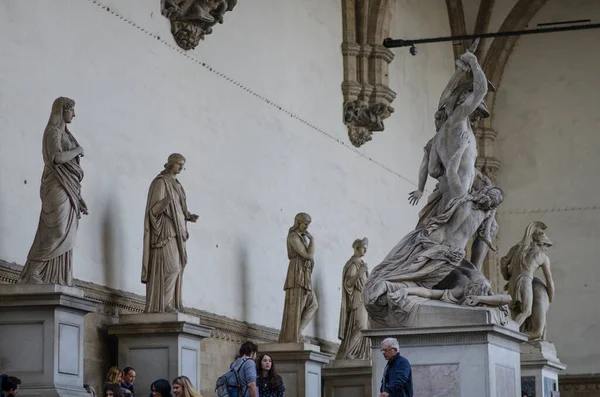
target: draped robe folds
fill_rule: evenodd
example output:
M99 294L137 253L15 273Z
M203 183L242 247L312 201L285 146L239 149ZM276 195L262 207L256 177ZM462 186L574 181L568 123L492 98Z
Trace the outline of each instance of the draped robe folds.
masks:
M185 244L188 238L188 234L186 221L190 215L187 210L185 193L182 186L176 179L164 174L160 174L152 182L149 190L144 225L144 238L143 261L141 281L146 285L146 302L145 313L183 311L182 296L182 276L187 260ZM161 206L160 202L167 197L171 198L171 202L161 212L156 211Z
M51 283L72 286L72 251L75 245L79 219L84 206L81 196L81 182L84 176L78 156L63 164L55 164L54 159L57 154L75 149L80 146L67 127L63 130L54 126L48 126L44 133L42 145L44 168L41 180L40 195L42 204L37 231L20 278L19 283Z
M302 338L301 332L312 318L317 309L318 305L316 297L312 288L311 276L314 265L314 261L309 259L305 259L296 252L291 243L291 239L300 239L307 250L308 248L308 243L305 237L296 232L289 232L287 240L287 247L289 262L288 270L284 287L285 293L285 299L282 323L279 339L279 343L293 343L300 342Z
M360 270L365 265L362 259L354 256L346 263L343 270L342 285L342 301L340 315L338 338L342 341L337 353L336 359L370 359L370 347L369 340L361 335L361 330L368 328L368 315L363 303L362 291L368 276L367 271L362 274L351 284L352 280Z
M428 299L416 297L405 298L394 294L403 287L422 287L430 289L440 282L454 269L460 264L465 255L464 247L451 247L429 239L429 235L448 222L459 206L473 198L468 194L461 197L452 199L442 214L430 219L425 227L411 232L399 242L379 265L374 268L363 289L363 298L371 319L385 321L389 310L393 311L396 317L409 316L415 305ZM385 283L386 289L386 302L381 302L380 289L381 283Z

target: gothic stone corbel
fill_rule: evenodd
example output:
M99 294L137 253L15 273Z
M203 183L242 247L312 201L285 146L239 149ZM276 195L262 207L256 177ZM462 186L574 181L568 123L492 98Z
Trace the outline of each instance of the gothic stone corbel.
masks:
M344 101L343 108L344 122L348 128L349 139L354 146L359 147L372 139L373 132L384 130L383 120L390 116L394 109L390 106L397 94L389 87L388 68L395 55L381 44L385 38L389 36L391 16L391 6L389 0L370 0L358 2L354 0L342 0L343 28L343 41L341 47L344 69L344 80L342 84L342 89Z
M237 0L161 0L161 14L171 21L171 31L177 44L185 50L189 50L194 49L205 36L212 33L213 26L219 23L223 23L223 16L227 11L231 11L237 3Z

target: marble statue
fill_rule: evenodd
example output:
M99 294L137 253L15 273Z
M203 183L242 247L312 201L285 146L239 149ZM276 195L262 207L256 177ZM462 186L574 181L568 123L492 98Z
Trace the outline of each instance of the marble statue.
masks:
M546 225L536 220L527 226L523 239L509 250L508 254L501 259L501 272L504 278L508 283L506 287L512 299L510 306L513 319L520 327L522 332L527 333L530 339L545 339L546 331L546 314L554 295L554 284L550 268L550 260L544 251L553 244L545 233ZM546 283L533 275L538 268L542 268Z
M477 47L478 39L471 48L457 62L458 67L441 96L438 109L435 115L436 134L425 146L423 159L419 168L418 189L409 193L409 204L416 205L422 197L428 176L438 180L434 190L428 198L428 202L420 212L416 229L424 227L429 218L439 215L446 207L452 198L483 187L492 185L491 180L475 168L477 153L475 137L471 127L482 118L488 118L490 114L484 99L488 89L495 90L483 73L473 54ZM486 232L473 237L471 262L480 270L498 229L494 214Z
M88 215L88 208L81 195L81 184L84 174L79 159L84 156L84 151L67 127L75 116L74 100L64 97L59 97L53 103L50 117L43 135L42 152L44 168L41 180L40 196L42 205L37 231L19 280L22 283L73 285L72 271L73 253L79 221L81 214Z
M144 221L143 262L141 280L146 286L146 299L145 312L149 313L172 312L183 312L182 293L182 282L183 272L187 262L186 242L189 236L187 228L187 222L196 222L199 216L188 212L185 191L176 176L184 169L185 159L181 154L173 153L168 158L163 170L152 182L149 189Z
M459 274L465 266L474 272L481 273L464 258L466 245L470 237L480 228L486 228L486 224L490 222L494 211L503 201L503 191L495 186L486 186L478 191L452 199L444 212L437 216L429 219L425 227L414 230L398 243L380 264L374 268L363 289L363 298L370 317L380 322L385 322L387 316L391 314L407 322L411 321L410 315L415 302L406 298L405 288L410 287L451 290L461 287ZM462 294L457 294L456 299L461 299ZM488 291L482 290L486 296Z
M284 287L285 293L285 299L281 330L279 337L279 343L298 343L303 341L302 331L312 319L318 307L317 299L312 287L312 273L314 266L314 254L315 250L313 236L307 231L311 221L311 216L305 213L299 213L295 216L294 224L289 230L287 238L287 249L289 261L289 265Z
M343 269L342 280L342 301L341 305L338 338L342 341L338 350L336 360L359 359L370 359L370 344L368 338L362 336L361 330L368 328L368 315L363 303L362 290L368 276L368 268L366 264L362 259L366 253L368 246L368 239L364 238L355 240L352 245L354 252L353 256L348 260Z

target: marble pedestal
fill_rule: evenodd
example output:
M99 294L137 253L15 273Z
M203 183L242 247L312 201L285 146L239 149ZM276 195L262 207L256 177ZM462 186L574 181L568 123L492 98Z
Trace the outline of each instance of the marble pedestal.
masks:
M90 397L83 388L83 368L84 320L85 314L95 311L96 303L84 297L83 291L77 288L50 284L40 285L28 284L0 285L0 362L1 372L20 378L22 382L19 393L19 397Z
M160 378L165 378L171 382L174 378L183 375L189 378L197 390L201 389L200 381L201 355L200 340L211 336L212 328L199 324L199 318L181 313L150 313L140 314L120 315L119 324L108 326L108 334L118 337L118 366L122 368L129 366L136 368L137 376L135 386L137 393L144 395L150 392L151 383Z
M276 365L277 371L282 377L286 389L285 393L286 397L317 397L321 396L321 370L323 365L329 363L329 356L320 352L320 348L314 345L301 343L270 343L270 344L259 344L259 354L269 354Z
M527 397L551 397L553 391L558 391L558 373L567 367L557 358L555 346L551 343L547 341L529 341L521 344L521 375L522 393L527 393Z
M372 369L371 360L336 360L322 367L323 397L371 397Z
M387 329L376 329L364 331L364 335L371 337L373 352L373 364L372 395L379 395L380 384L386 362L380 351L381 342L388 337L395 337L399 342L401 355L407 358L411 364L415 396L472 397L520 397L521 382L520 377L520 344L527 339L525 335L518 332L515 323L511 321L512 326L508 328L493 324L436 326Z

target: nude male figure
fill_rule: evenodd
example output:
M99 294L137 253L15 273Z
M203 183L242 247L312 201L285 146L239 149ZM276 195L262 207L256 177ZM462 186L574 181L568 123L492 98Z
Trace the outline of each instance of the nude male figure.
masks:
M550 268L550 260L545 252L552 244L544 231L547 225L537 221L529 224L526 230L524 238L518 244L511 248L506 256L501 259L501 271L503 276L508 282L508 292L512 296L511 309L513 319L521 328L528 318L532 317L534 323L529 335L532 339L541 338L545 332L545 312L548 307L540 307L541 311L535 312L534 295L544 295L548 298L541 296L537 299L545 298L551 304L554 294L554 284ZM545 285L533 275L541 267L547 285ZM545 290L547 294L539 294Z
M444 209L450 199L469 193L475 177L475 161L477 157L477 149L475 137L472 130L470 118L471 114L476 111L484 99L488 91L487 80L479 64L475 55L468 51L461 56L461 61L469 67L473 74L472 91L458 92L452 95L445 107L447 119L440 127L433 140L429 158L429 174L432 170L439 169L442 165L445 178L440 178L440 190L450 193L443 195L441 204Z

